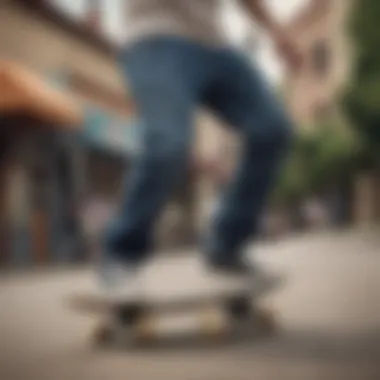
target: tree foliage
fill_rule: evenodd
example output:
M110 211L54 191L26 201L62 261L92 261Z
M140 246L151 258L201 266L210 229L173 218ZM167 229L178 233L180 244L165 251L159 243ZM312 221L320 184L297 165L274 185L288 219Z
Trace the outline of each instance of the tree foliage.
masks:
M348 22L348 29L350 40L353 50L353 56L351 78L344 92L343 99L343 107L353 128L356 132L361 145L361 162L367 167L380 167L380 48L380 31L379 27L380 13L380 0L354 0L350 16Z
M347 176L352 172L356 159L356 155L355 142L351 135L335 125L323 125L321 126L316 126L307 132L301 133L295 139L293 148L285 164L276 189L274 195L274 203L283 205L296 203L310 195L314 195L325 188L338 182Z

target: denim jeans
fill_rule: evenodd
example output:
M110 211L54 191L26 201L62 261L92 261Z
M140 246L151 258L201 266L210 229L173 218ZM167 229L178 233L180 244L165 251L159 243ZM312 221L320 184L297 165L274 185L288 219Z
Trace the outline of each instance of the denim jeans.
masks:
M193 120L199 106L206 107L234 128L240 134L243 143L241 159L234 177L224 192L204 247L204 254L230 258L241 253L247 240L256 230L281 162L291 139L291 124L280 103L276 99L257 67L244 56L229 48L208 47L185 39L162 36L141 41L121 52L119 61L141 118L141 130L142 146L141 153L136 159L130 174L119 213L107 232L105 242L105 251L127 261L138 261L147 257L152 248L152 237L155 223L174 187L182 178L188 164L193 136Z

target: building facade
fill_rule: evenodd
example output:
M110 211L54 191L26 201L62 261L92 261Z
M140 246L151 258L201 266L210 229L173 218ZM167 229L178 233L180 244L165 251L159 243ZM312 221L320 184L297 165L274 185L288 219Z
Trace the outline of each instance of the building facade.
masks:
M68 261L86 258L84 252L75 253L64 245L71 244L68 235L75 225L85 221L84 210L93 209L87 213L105 221L117 203L128 173L130 159L138 152L138 116L124 86L124 82L115 59L116 47L111 38L104 35L103 25L107 23L99 18L102 13L100 8L94 6L99 2L92 2L74 17L50 1L36 0L5 0L0 8L0 35L8 38L0 38L1 60L25 67L51 87L65 91L73 102L81 105L84 115L80 133L69 137L48 136L44 133L15 140L12 158L8 163L7 182L3 189L6 208L5 213L10 229L8 248L3 263L24 264ZM213 194L212 180L190 177L180 192L168 206L158 232L159 245L165 247L171 243L180 244L196 236L198 229L198 221L203 211L199 209L198 197L205 197L204 188L212 189L206 194ZM200 114L196 127L196 142L193 153L206 161L215 159L219 154L215 148L224 143L226 136L211 118ZM35 162L36 170L30 170L30 162ZM93 231L93 226L85 226L85 230ZM173 222L178 233L172 230Z
M6 208L5 212L8 229L6 249L2 262L5 266L37 264L41 265L51 262L62 262L85 259L86 252L79 241L84 236L77 236L78 226L82 221L82 210L86 205L88 199L107 199L111 205L117 196L117 187L128 166L128 161L135 149L133 132L135 125L131 104L128 100L116 65L112 45L96 35L86 24L80 24L42 1L25 1L12 0L3 2L0 8L0 35L8 38L0 38L1 63L8 67L19 65L33 73L30 77L53 88L65 91L75 103L80 104L84 116L80 132L71 134L37 131L30 135L13 139L10 151L5 160L7 164L3 195ZM5 70L5 75L11 75L14 83L20 78ZM40 90L36 85L36 97Z
M291 112L296 121L304 127L326 122L339 115L338 94L348 75L350 67L350 52L346 29L346 21L350 6L351 0L310 0L305 9L292 20L288 26L291 35L297 40L305 55L305 63L303 69L295 75L287 74L284 85L286 99Z
M297 40L304 52L306 61L302 70L296 74L286 74L284 84L284 95L292 115L301 130L316 127L333 121L336 126L345 128L343 115L340 109L340 98L339 93L350 78L351 59L352 53L347 33L347 21L352 4L352 0L310 0L304 10L297 15L288 25L291 35ZM371 173L365 173L355 179L353 186L351 200L351 212L353 220L357 223L368 223L379 217L380 204L379 199L379 179Z

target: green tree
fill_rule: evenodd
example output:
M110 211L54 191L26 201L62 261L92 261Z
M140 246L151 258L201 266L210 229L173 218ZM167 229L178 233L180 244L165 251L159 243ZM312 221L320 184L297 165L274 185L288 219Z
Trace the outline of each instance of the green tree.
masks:
M353 4L348 26L349 35L353 49L354 56L353 56L351 80L344 91L343 102L343 107L353 128L354 129L361 144L360 161L364 168L380 168L380 48L380 30L378 25L380 18L380 0L353 0Z
M308 132L298 133L291 152L285 165L277 187L274 193L274 203L283 206L293 206L308 197L338 185L352 174L356 158L355 142L351 134L334 124L326 124L311 128Z
M320 191L327 187L335 185L346 178L352 173L356 157L356 151L355 142L350 133L339 127L335 124L327 124L325 125L317 126L314 131L309 137L309 149L308 154L305 158L307 168L309 187L310 191Z
M273 199L274 204L280 206L290 206L302 200L308 193L308 181L306 173L305 158L306 150L307 152L308 138L303 134L298 134L295 140L291 151L284 165L276 188L274 192Z

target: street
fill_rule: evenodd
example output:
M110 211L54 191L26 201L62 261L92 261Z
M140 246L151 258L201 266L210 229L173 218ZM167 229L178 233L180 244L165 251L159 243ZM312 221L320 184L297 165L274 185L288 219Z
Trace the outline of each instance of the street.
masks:
M0 379L9 380L67 380L128 379L135 380L156 379L197 380L300 379L363 380L380 378L380 237L377 230L314 234L288 238L275 243L263 243L254 249L260 260L275 268L283 270L289 278L287 285L267 301L277 309L281 330L273 337L252 339L248 337L214 345L190 340L186 345L186 339L156 345L152 348L127 351L104 351L91 347L88 337L95 320L87 316L78 315L64 305L64 298L89 278L89 270L78 269L52 270L40 273L4 275L0 282ZM164 276L169 282L174 276Z

